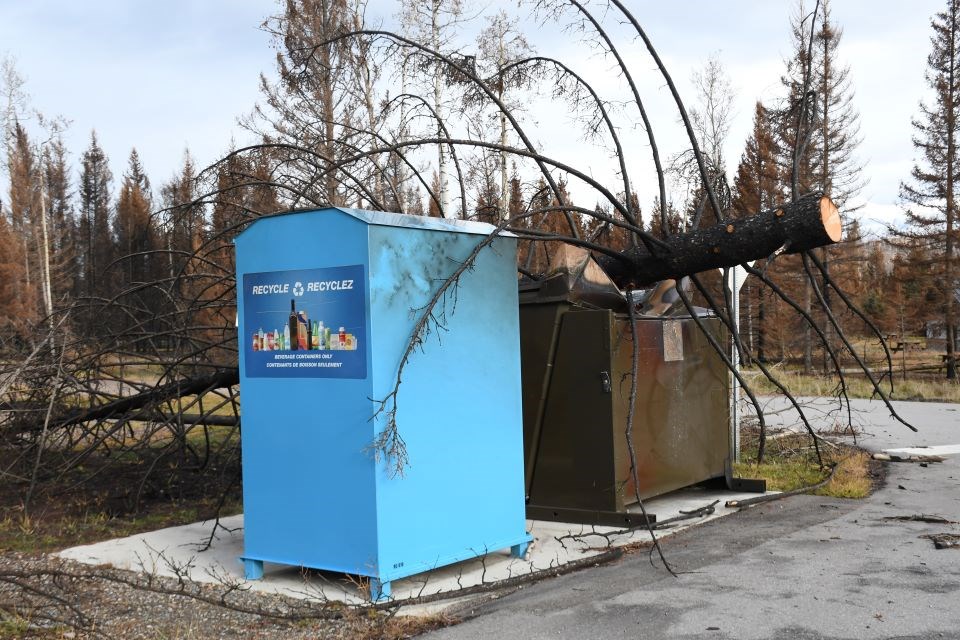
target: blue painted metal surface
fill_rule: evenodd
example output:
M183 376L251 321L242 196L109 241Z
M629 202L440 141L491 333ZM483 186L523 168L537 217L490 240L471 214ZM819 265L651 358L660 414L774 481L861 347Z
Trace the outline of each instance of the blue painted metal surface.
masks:
M264 561L370 576L372 599L389 598L390 581L508 547L522 555L530 539L525 530L518 312L514 237L500 237L480 252L476 262L436 310L444 327L432 333L406 367L398 399L397 421L411 462L402 477L392 475L388 461L376 462L369 448L386 419L371 420L378 402L393 390L399 363L420 310L441 284L491 231L490 225L334 208L267 217L256 222L236 238L240 355L245 536L245 571L255 579ZM328 318L335 339L342 318L351 323L354 352L280 349L276 337L270 348L260 332L280 334L292 300L313 317ZM348 278L353 302L343 302ZM252 351L255 341L268 353ZM336 358L354 360L337 366Z

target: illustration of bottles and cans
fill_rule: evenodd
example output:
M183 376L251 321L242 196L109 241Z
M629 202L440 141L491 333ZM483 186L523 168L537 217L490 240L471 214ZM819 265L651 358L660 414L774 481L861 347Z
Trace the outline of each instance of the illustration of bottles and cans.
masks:
M295 300L291 300L291 309L287 324L282 329L276 328L265 330L261 328L252 334L252 351L336 350L355 351L358 347L356 336L347 332L342 325L335 332L321 320L310 320L305 310L297 311Z

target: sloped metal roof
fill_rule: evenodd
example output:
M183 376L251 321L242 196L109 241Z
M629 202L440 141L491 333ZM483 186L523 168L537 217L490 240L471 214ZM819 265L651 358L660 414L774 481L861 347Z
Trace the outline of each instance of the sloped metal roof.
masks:
M488 223L466 220L440 218L351 208L334 206L298 209L271 214L260 218L252 223L248 229L261 220L271 218L276 216L330 211L335 210L346 214L369 225L384 226L465 233L477 235L489 235L495 231L496 227ZM505 237L515 237L512 233L504 231L498 234Z

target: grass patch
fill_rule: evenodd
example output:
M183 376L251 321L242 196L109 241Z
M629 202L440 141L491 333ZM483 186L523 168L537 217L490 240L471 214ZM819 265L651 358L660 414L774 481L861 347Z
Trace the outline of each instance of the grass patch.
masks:
M448 614L440 613L421 616L392 616L380 619L376 623L365 629L357 631L352 637L358 640L401 640L414 637L430 631L440 629L454 624L457 620ZM370 617L374 614L366 614Z
M37 624L33 624L30 620L17 614L4 613L0 619L0 640L62 640L68 629L62 628L52 628L47 624L41 621Z
M175 451L148 443L135 451L119 450L95 452L82 463L61 472L50 472L61 462L52 450L46 469L40 474L29 504L25 503L30 482L27 473L15 475L0 484L0 552L44 553L64 548L214 518L222 496L224 501L220 516L234 515L243 510L236 455L213 455L200 467L192 456L185 459ZM14 469L21 456L17 450L0 449L0 468Z
M875 476L871 469L870 456L862 450L847 446L833 446L821 443L821 451L826 469L819 466L810 437L805 434L791 434L767 440L767 450L763 463L756 463L757 435L752 433L750 437L744 437L744 454L741 462L734 465L735 476L746 478L761 478L766 480L768 490L789 491L817 484L829 476L831 465L837 465L837 470L830 482L813 493L817 495L857 499L866 497L874 486Z
M894 378L893 390L891 394L889 382L884 382L881 388L893 400L936 401L960 403L960 385L957 381L914 375L905 379ZM839 379L835 376L805 375L797 371L783 370L775 370L773 375L794 395L805 396L835 396L839 388ZM874 390L868 379L862 375L846 375L847 391L850 398L874 398ZM743 369L748 381L759 394L775 394L780 392L758 369Z
M140 513L123 516L112 515L109 505L92 503L87 505L76 504L57 510L40 507L28 514L24 514L22 508L11 507L0 508L0 552L44 553L112 538L123 537L167 527L187 524L211 518L218 501L213 498L204 498L186 502L174 501L151 504ZM224 517L242 512L242 504L238 496L227 501L221 513Z

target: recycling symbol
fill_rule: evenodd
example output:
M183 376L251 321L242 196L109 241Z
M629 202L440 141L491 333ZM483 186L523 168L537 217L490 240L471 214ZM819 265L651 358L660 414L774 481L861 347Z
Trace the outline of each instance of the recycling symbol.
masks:
M297 281L293 287L293 294L298 297L304 295L304 288L301 282Z

